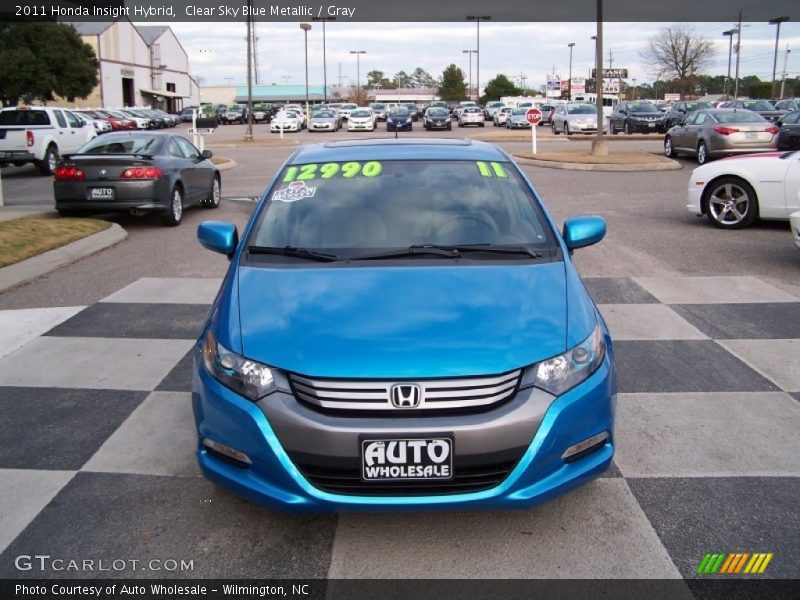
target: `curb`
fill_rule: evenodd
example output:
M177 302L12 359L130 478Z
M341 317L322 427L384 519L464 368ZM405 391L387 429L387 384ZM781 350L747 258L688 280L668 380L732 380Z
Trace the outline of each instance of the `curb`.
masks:
M568 169L572 171L604 171L622 173L633 173L645 171L678 171L684 167L679 162L672 160L667 163L655 163L644 165L617 165L559 162L552 160L538 160L529 158L525 158L512 154L516 162L522 165L531 165L537 167L544 167L548 169Z
M38 208L30 208L23 206L2 206L0 209L0 222L22 218L58 218L59 216L55 209L42 207Z
M664 141L664 134L634 134L628 135L620 134L620 135L604 134L604 141L613 142L635 142L658 141ZM576 137L577 133L564 138L570 141L586 141L587 139L591 140L593 136L587 136L582 138Z
M119 225L113 222L110 227L104 230L87 237L8 266L0 268L0 291L4 291L10 288L18 286L114 245L126 239L129 234Z
M238 166L238 164L235 160L225 157L219 157L225 160L220 163L214 163L216 167L220 172L232 169Z

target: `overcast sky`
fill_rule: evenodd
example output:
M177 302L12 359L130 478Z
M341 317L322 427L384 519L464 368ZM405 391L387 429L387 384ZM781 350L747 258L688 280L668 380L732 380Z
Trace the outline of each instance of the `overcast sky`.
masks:
M361 83L365 81L367 71L381 69L390 78L401 69L409 73L420 66L437 78L450 63L460 65L468 79L469 56L461 51L476 48L476 26L472 23L348 23L340 22L326 24L328 85L338 84L341 67L342 84L356 83L356 58L349 50L364 50L368 53L361 56ZM594 23L513 23L487 22L480 29L480 75L483 84L500 72L514 78L524 73L528 87L543 85L547 74L554 72L566 79L569 65L568 42L574 42L573 76L587 75L594 59ZM246 80L246 28L244 23L170 23L189 55L191 73L204 79L203 85L245 84ZM304 84L304 53L303 32L297 23L258 23L257 28L261 81L265 84ZM609 67L609 49L613 54L613 67L628 67L630 76L640 83L654 80L654 74L641 64L639 52L664 23L606 23L604 31L604 66ZM740 68L740 76L755 74L763 80L771 80L776 26L765 23L752 23L743 28ZM717 51L708 73L724 75L727 71L728 39L721 33L735 24L723 22L687 24L716 44ZM790 22L782 24L778 64L778 80L782 70L786 45L795 50L789 55L789 77L800 75L800 23ZM311 85L323 83L323 44L321 23L314 22L308 35L309 79ZM473 54L473 79L477 76L476 60Z

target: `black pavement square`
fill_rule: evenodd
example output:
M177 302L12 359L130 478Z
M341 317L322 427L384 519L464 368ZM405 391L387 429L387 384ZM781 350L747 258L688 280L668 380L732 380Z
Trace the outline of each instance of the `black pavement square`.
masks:
M776 391L780 389L712 340L686 341L640 341L622 340L614 342L619 392L624 393L653 392L725 392Z
M725 477L721 478L628 478L627 483L682 575L688 577L709 577L695 573L706 552L726 553L753 552L775 553L763 577L778 578L800 578L800 513L797 509L797 499L800 495L800 477ZM736 577L750 577L741 573Z
M0 445L0 468L15 469L50 469L77 470L94 454L105 441L129 416L132 412L147 396L147 392L75 389L3 387L0 391L0 427L4 432L4 443Z
M194 349L191 349L165 377L156 388L157 391L191 392L191 383L193 363Z
M692 304L672 305L671 308L709 337L716 339L800 339L800 302L797 303L759 303L737 304Z
M45 335L56 336L126 338L159 339L193 339L198 337L209 310L208 305L184 304L103 303L96 303L49 331Z
M794 398L794 399L800 401L800 392L796 393L789 394Z
M175 578L324 578L328 571L337 520L335 515L298 516L281 513L248 502L224 491L204 479L80 472L69 482L0 556L0 578L69 578L97 577L99 573L85 573L78 571L16 571L13 558L21 554L47 554L56 557L102 560L128 559L124 569L112 572L115 578L161 578L165 572L144 570L152 559L193 562L193 569L169 573Z
M659 301L631 278L584 278L583 280L589 293L597 304L618 304L629 303L633 304L656 303Z

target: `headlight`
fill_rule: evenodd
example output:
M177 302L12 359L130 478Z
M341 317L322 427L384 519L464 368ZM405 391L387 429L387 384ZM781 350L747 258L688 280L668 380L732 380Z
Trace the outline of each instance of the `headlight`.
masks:
M598 369L605 355L605 342L599 324L586 340L562 354L538 363L534 368L536 369L535 386L557 396L562 394L582 382Z
M225 386L240 394L245 396L254 401L259 400L275 389L273 374L269 367L257 362L245 358L232 352L217 342L211 330L206 333L202 350L204 364L208 373Z

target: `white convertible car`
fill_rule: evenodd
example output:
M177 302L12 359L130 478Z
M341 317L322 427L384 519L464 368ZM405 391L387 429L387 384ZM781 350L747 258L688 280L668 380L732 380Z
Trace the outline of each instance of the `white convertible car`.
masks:
M790 152L773 152L732 157L706 164L695 169L689 182L687 210L699 216L706 215L715 226L727 229L739 229L749 226L756 218L779 220L788 220L790 214L800 210L800 151Z

